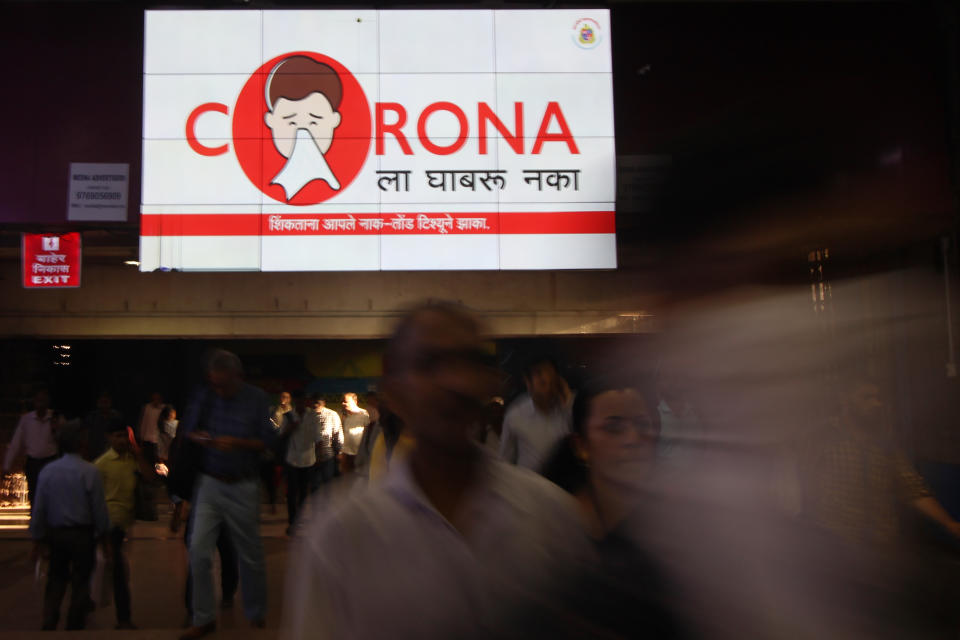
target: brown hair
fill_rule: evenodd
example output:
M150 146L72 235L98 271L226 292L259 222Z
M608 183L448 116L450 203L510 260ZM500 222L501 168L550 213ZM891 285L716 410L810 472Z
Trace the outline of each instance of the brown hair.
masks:
M326 97L334 111L338 109L342 99L342 84L335 70L327 64L318 62L306 56L298 55L281 60L273 69L267 78L265 91L268 108L272 110L278 99L300 100L317 91Z

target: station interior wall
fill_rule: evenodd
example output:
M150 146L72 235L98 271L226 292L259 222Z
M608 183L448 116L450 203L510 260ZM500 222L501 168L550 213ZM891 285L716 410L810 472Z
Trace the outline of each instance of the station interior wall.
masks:
M186 337L377 338L388 335L397 316L411 306L428 299L456 300L480 315L491 335L504 336L637 332L651 330L652 292L638 271L554 272L497 272L205 273L156 272L142 273L116 259L113 264L102 261L84 265L81 289L23 290L19 263L11 261L0 262L0 335L48 337L130 337L175 338Z

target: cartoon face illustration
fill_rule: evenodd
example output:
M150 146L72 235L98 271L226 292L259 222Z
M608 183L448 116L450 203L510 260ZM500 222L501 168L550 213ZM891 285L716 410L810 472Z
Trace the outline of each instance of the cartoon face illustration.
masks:
M341 121L341 115L334 108L325 95L319 92L314 92L299 100L290 100L282 97L277 100L273 110L265 114L266 125L272 130L274 144L278 152L286 158L290 158L294 149L297 130L302 128L308 131L322 153L326 154L332 144L334 131Z
M322 153L326 153L332 144L333 132L340 125L341 117L338 112L343 92L341 81L332 67L304 56L291 56L278 63L269 74L265 87L265 96L268 110L264 117L266 124L272 131L275 146L282 156L289 158L292 154L297 129L303 128L308 131L316 142Z
M335 129L341 124L341 115L338 111L343 95L342 83L335 70L328 65L302 55L294 55L280 61L271 71L265 84L265 98L267 110L263 120L271 132L275 148L288 161L270 183L283 186L288 200L313 180L325 180L335 191L341 187L324 157L332 146Z

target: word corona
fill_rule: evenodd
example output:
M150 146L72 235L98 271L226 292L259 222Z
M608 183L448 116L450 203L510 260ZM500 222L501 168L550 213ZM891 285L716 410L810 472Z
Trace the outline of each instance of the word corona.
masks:
M464 147L471 133L468 117L461 107L451 102L442 101L432 103L423 109L416 121L416 139L426 152L437 155L451 155ZM486 102L479 102L477 106L477 133L478 153L483 156L489 153L488 131L491 127L500 133L509 147L518 155L525 155L524 116L524 106L522 102L514 103L514 120L512 129L507 126ZM402 104L394 102L376 102L375 107L375 123L376 155L384 155L386 136L394 137L404 155L413 155L414 151L404 130L408 122L408 112ZM577 155L580 151L558 101L549 101L546 106L530 151L532 155L540 154L546 142L555 142L565 144L570 154ZM229 113L227 106L219 103L207 103L197 107L189 116L186 127L186 138L191 147L203 156L220 155L227 152L227 145L213 148L205 147L199 143L194 129L198 116L208 112ZM427 120L438 112L447 112L456 118L458 125L457 138L448 145L437 144L427 135ZM386 122L387 114L391 114L390 122ZM559 131L551 132L555 125Z
M416 133L420 144L427 152L438 155L448 155L458 151L465 145L470 133L469 123L465 111L454 103L442 101L433 103L424 108L417 120ZM514 126L512 132L485 101L477 104L477 137L479 154L484 155L488 153L488 125L492 125L501 135L514 152L520 155L524 154L523 102L514 103ZM379 101L376 105L376 155L384 155L384 139L388 134L394 137L405 155L413 155L413 151L403 130L408 118L406 109L399 103ZM566 144L571 155L580 153L558 101L549 101L543 115L530 153L536 155L540 153L545 142L561 142ZM458 122L458 132L456 140L448 145L439 145L429 139L426 130L427 121L431 115L444 111L452 114ZM385 124L385 115L388 111L396 116L391 124ZM554 121L560 130L557 134L549 131Z

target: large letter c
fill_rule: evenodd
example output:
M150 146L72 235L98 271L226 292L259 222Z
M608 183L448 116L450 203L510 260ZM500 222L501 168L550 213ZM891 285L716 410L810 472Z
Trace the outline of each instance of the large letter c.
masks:
M186 124L186 139L192 150L201 155L206 156L215 156L223 154L228 151L228 145L226 144L216 147L208 147L201 144L197 139L195 135L195 124L200 115L209 112L218 112L224 114L229 114L228 108L225 104L212 102L202 104L195 108L188 117Z

